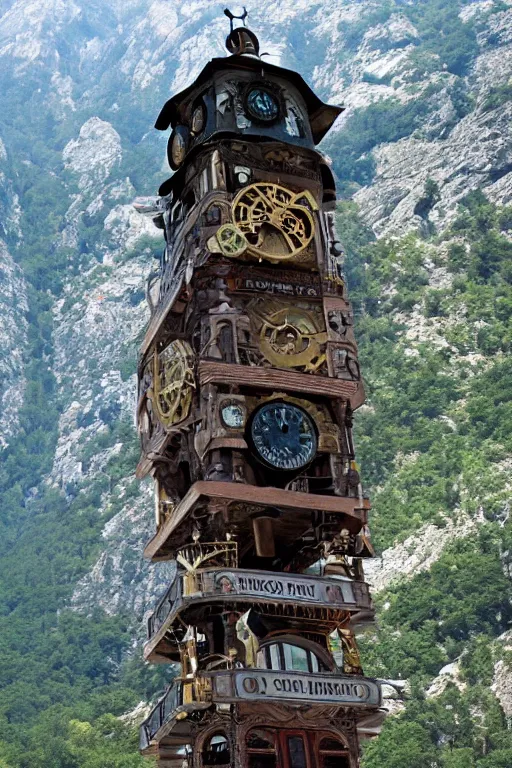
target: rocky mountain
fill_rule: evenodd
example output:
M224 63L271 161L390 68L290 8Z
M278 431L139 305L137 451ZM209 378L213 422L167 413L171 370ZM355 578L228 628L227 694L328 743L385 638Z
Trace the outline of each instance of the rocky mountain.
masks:
M511 408L512 216L512 5L508 0L380 0L362 3L345 0L261 0L251 12L251 23L271 60L299 70L323 97L348 107L322 148L332 161L341 194L337 227L346 249L346 270L354 304L369 400L357 417L358 455L374 508L372 528L382 559L369 565L381 618L377 635L366 642L367 671L387 679L407 678L409 694L364 756L366 768L501 768L512 764L509 621L512 540L510 529ZM166 566L150 566L141 559L142 545L153 526L150 490L133 479L138 449L133 420L137 347L148 315L143 286L163 245L158 233L130 205L135 195L154 194L167 173L164 137L151 127L163 102L195 77L208 57L224 55L225 5L211 0L124 0L0 0L0 443L1 549L0 570L0 766L7 768L136 766L144 764L138 757L129 719L116 719L163 688L170 672L144 667L139 659L144 616L166 584Z

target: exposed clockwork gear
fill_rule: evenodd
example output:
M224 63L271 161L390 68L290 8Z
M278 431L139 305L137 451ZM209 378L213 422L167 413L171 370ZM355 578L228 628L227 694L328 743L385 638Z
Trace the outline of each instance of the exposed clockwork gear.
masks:
M168 428L186 419L190 411L193 391L195 387L194 375L192 370L193 352L189 344L180 340L176 340L171 343L161 352L155 356L154 389L153 393L156 410L161 423Z
M249 252L254 256L274 262L279 262L292 260L306 249L311 242L315 232L315 225L313 213L317 208L314 198L308 191L295 193L279 185L267 183L256 183L242 189L235 198L232 205L234 223L245 236L249 244Z
M249 312L258 331L260 351L269 362L276 367L295 368L308 372L315 372L323 365L326 359L325 349L327 334L321 317L313 312L303 308L271 301L257 302Z

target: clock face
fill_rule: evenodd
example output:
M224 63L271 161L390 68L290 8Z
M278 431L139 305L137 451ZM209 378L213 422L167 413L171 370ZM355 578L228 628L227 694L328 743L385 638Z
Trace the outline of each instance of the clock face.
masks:
M249 115L259 121L269 123L277 119L280 111L279 107L279 103L276 97L271 93L265 89L260 87L254 87L248 93L246 99L246 105Z
M177 170L182 164L185 158L187 152L189 136L188 129L183 126L177 126L171 135L168 146L168 159L170 166L173 170Z
M222 407L221 414L222 420L227 428L242 428L245 422L245 413L243 408L240 404L232 403Z
M191 120L191 129L192 133L196 136L200 134L203 130L205 126L205 107L201 104L194 109Z
M267 465L275 469L286 470L298 470L304 467L315 457L317 449L317 439L314 423L308 413L301 408L290 403L276 401L263 406L256 412L251 425L251 436L253 445L259 459Z

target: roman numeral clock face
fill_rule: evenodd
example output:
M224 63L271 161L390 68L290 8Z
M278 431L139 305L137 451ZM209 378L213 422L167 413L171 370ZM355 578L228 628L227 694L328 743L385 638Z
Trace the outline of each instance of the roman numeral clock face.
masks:
M273 402L262 406L256 413L251 423L250 432L251 441L257 457L263 464L274 469L287 471L303 469L315 456L317 449L317 442L316 431L313 421L307 412L301 408L290 403L282 402Z

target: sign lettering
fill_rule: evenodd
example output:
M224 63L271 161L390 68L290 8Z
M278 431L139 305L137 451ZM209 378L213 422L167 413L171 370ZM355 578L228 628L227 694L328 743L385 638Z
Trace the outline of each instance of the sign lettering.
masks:
M267 596L287 600L295 600L318 603L326 605L338 606L355 603L356 599L352 583L348 581L337 580L309 579L297 577L270 576L258 575L250 572L220 571L214 574L215 593L234 594L261 597Z
M235 684L238 695L244 698L274 698L282 699L286 698L327 701L338 703L348 703L352 705L365 704L374 706L380 704L380 687L373 681L367 679L363 681L359 678L352 679L348 676L310 675L267 670L246 670L235 673L236 679Z
M243 291L245 290L263 293L278 294L290 296L307 297L318 297L320 294L318 288L312 285L304 285L262 278L238 278L236 281L236 289Z

